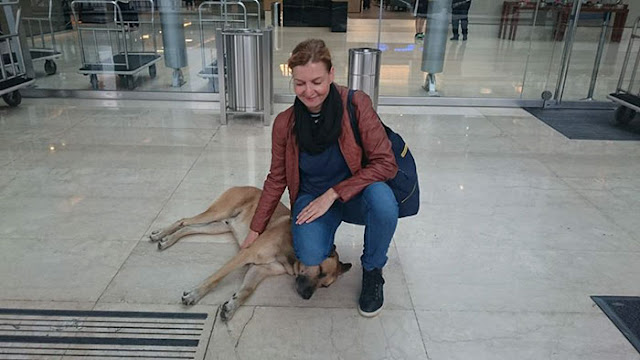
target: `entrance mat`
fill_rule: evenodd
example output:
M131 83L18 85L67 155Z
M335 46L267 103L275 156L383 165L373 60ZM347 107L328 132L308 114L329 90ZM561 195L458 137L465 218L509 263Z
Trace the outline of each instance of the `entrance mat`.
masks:
M140 359L202 359L206 350L207 341L212 325L211 317L206 313L136 312L138 311L90 311L23 309L0 308L0 358L21 358L25 357L50 358L95 358Z
M639 353L640 351L640 297L614 296L591 296L591 298L601 309L631 343Z
M582 140L640 140L640 119L637 118L625 126L615 126L610 123L614 116L614 110L600 109L553 109L531 108L523 108L527 111L569 139Z

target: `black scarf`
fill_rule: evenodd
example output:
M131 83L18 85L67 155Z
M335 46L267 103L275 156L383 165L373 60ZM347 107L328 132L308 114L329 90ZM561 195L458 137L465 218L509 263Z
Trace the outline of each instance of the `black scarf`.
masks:
M320 116L316 118L312 118L306 106L296 97L294 104L294 112L295 120L294 129L298 142L301 151L314 155L322 152L337 141L341 133L343 106L341 98L336 86L332 83L327 97L324 101L322 105Z

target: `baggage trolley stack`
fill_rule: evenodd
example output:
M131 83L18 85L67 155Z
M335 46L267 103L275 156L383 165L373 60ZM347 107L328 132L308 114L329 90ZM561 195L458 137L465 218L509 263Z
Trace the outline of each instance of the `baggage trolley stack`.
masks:
M205 26L213 28L212 36L217 28L228 28L232 27L247 28L249 15L245 6L242 1L203 1L198 8L199 18L200 42L202 65L202 69L197 75L202 78L208 79L210 88L214 93L218 91L218 63L212 51L215 47L206 47L207 40L205 37ZM243 12L229 13L228 7L235 5ZM219 7L219 12L213 13L215 7ZM259 2L258 4L258 15L259 13ZM210 53L208 58L207 52Z
M155 13L155 8L153 0L74 0L71 4L72 12L75 20L82 65L78 72L89 76L91 85L94 90L99 89L98 75L107 74L117 75L122 85L132 91L136 86L134 76L148 68L149 78L155 78L157 74L156 63L160 61L162 57L158 54L154 19ZM83 23L78 15L83 6L102 9L107 15L105 23ZM153 44L151 50L145 49L146 40L151 40ZM138 10L146 10L143 16L139 16ZM90 35L88 40L85 35ZM114 41L116 46L114 50Z
M640 61L640 48L635 47L637 41L640 37L639 27L640 23L640 16L635 21L624 60L620 77L617 86L616 92L610 94L606 97L618 104L612 123L618 125L625 125L632 121L638 112L640 112L640 86L636 86L637 81L636 77ZM633 55L634 60L634 64L632 68L629 67L629 62Z
M27 35L31 40L30 54L33 62L40 61L44 61L44 70L47 75L55 74L57 70L57 66L54 60L58 59L62 56L61 52L57 51L56 45L55 34L53 27L52 15L53 7L53 0L48 0L48 7L42 10L46 11L47 16L39 16L23 17L26 29L28 31ZM39 1L31 0L32 9L38 9ZM47 45L46 38L50 39ZM39 37L39 41L35 40Z
M25 64L19 37L19 26L21 19L21 11L17 0L10 1L4 0L0 0L0 5L6 9L9 6L16 11L15 18L15 27L10 34L0 35L0 94L5 102L12 107L18 106L21 102L22 98L19 89L28 86L36 80L27 77Z

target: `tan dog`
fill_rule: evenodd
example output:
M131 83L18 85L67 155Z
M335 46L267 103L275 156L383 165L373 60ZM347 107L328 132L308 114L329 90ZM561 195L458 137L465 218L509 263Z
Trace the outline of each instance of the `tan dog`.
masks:
M318 287L327 287L335 281L337 277L351 268L351 264L341 263L334 246L332 254L318 266L307 267L295 259L292 243L290 210L280 201L266 229L249 248L241 250L221 268L195 288L182 294L182 302L186 305L192 305L196 303L210 291L229 273L245 265L250 265L239 290L221 307L221 318L225 321L229 320L237 309L252 293L260 282L266 277L284 274L296 275L296 290L304 299L309 299ZM151 241L157 241L159 250L163 250L171 246L184 236L194 234L218 234L231 232L239 244L245 239L249 231L249 226L257 206L262 191L254 187L234 187L223 193L205 212L190 218L181 219L165 229L153 231L150 236Z

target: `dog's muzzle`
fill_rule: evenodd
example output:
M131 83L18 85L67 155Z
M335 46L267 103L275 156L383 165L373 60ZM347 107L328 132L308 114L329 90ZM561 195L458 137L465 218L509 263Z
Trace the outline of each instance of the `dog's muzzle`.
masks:
M310 299L313 294L315 290L315 286L312 282L308 277L302 275L298 275L296 279L296 290L301 297L306 300Z

